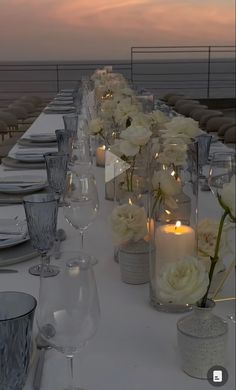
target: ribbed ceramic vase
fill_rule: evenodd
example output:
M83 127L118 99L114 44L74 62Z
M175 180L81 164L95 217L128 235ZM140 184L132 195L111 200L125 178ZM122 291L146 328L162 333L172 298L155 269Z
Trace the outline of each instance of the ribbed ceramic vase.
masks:
M221 366L226 367L227 342L228 328L228 324L222 319L211 312L215 305L213 301L208 300L206 308L194 306L192 312L188 315L180 319L177 324L178 340L178 347L182 370L192 377L203 379L207 379L207 374L210 369L215 366Z

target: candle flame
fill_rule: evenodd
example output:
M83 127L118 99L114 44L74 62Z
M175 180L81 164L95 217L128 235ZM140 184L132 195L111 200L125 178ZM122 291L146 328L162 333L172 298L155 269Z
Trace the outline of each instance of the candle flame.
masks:
M181 225L181 221L177 221L175 225L175 229L179 228Z
M166 209L165 212L169 215L172 213L170 211Z
M106 148L106 146L104 145L100 148L103 150L107 149Z
M132 201L130 197L128 202L131 206L132 205Z
M157 159L159 155L160 154L156 153L154 158Z
M171 173L171 176L175 176L175 172L174 169Z

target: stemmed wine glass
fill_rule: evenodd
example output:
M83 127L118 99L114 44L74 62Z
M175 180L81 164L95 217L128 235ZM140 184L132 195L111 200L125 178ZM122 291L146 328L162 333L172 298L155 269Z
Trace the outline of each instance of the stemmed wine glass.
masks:
M35 194L24 197L23 201L29 233L33 248L37 250L41 256L42 263L39 265L30 267L29 273L33 275L40 276L43 269L44 276L56 276L59 268L49 265L49 259L48 252L53 247L56 235L58 208L58 203L53 194L48 194L44 193L42 194ZM43 268L41 264L46 264Z
M71 382L68 390L80 390L75 385L73 370L73 359L84 347L87 343L95 334L98 327L100 316L100 312L99 301L94 273L90 256L82 252L62 252L61 256L57 263L60 271L57 276L50 281L42 275L40 281L39 307L37 319L37 322L41 336L49 345L65 355L68 360L68 365Z
M210 166L208 182L210 188L214 196L217 198L218 194L218 191L222 189L224 184L230 182L232 177L236 174L236 154L233 152L217 152L213 154Z
M80 173L72 172L70 177L68 181L68 186L64 198L64 214L67 221L70 224L75 228L79 230L81 239L81 247L83 250L83 241L84 233L96 218L97 218L99 210L99 202L96 184L94 176L90 173Z

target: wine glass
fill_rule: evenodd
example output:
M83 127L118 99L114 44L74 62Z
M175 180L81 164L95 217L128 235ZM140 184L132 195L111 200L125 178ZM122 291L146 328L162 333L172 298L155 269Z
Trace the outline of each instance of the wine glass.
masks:
M70 177L68 181L68 185L67 190L64 197L64 214L67 222L75 228L79 230L81 239L81 247L83 250L83 241L84 233L97 217L99 210L99 202L96 184L94 176L90 173L80 173L72 172Z
M56 235L58 208L58 203L53 194L48 194L44 193L42 194L35 194L24 197L23 201L29 233L33 248L37 250L41 256L42 264L39 265L30 267L29 273L33 275L40 276L42 269L45 276L56 276L59 268L49 265L49 259L48 252L53 247ZM46 265L43 269L42 263Z
M56 199L59 201L61 196L64 192L66 186L67 166L69 155L61 152L51 152L53 153L48 153L44 154L44 158L46 163L47 177L49 185L49 186L54 194Z
M213 154L210 166L208 182L210 188L214 196L217 197L218 195L218 191L223 188L223 185L230 182L231 178L236 174L236 153L228 151L230 152L217 152Z
M100 316L100 312L99 301L94 273L92 265L92 258L88 255L82 252L62 252L61 256L57 263L60 271L57 276L50 281L42 275L40 281L39 306L37 322L40 334L47 343L58 351L65 355L68 360L68 365L71 382L68 390L80 390L75 385L73 370L73 359L84 347L87 343L95 334L98 327Z

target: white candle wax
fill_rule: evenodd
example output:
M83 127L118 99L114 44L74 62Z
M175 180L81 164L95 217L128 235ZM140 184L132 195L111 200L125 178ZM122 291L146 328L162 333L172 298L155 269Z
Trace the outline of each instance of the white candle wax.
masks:
M195 247L195 231L189 226L183 225L177 226L173 224L167 224L157 228L155 236L157 259L162 263L177 261L182 259L189 255L194 255Z
M101 166L104 167L105 165L105 153L106 149L105 145L101 146L96 149L96 164L97 166Z

